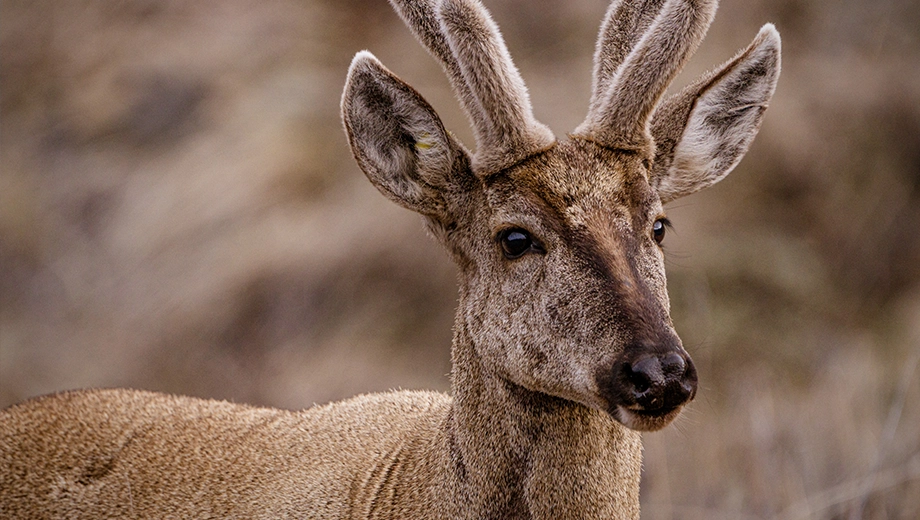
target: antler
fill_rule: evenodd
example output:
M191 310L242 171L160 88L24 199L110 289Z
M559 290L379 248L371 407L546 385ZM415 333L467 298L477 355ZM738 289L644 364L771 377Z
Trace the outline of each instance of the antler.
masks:
M473 161L473 168L477 175L487 175L501 170L552 146L556 140L549 128L535 120L526 87L510 56L497 27L484 7L476 0L390 0L392 5L419 40L441 63L473 127L477 148Z
M701 42L715 14L717 0L666 0L650 0L631 2L623 0L610 6L601 30L595 56L594 91L586 120L575 130L574 135L592 140L606 147L637 151L651 155L653 143L649 128L652 114L668 86Z
M620 0L611 3L602 24L595 51L592 95L589 112L600 110L600 104L604 101L611 82L623 61L658 15L665 0L650 0L631 2Z

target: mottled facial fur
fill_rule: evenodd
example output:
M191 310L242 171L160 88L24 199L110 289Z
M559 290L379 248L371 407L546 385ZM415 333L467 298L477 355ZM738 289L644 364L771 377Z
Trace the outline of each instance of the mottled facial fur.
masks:
M635 404L626 393L617 390L617 373L634 351L661 345L683 352L670 323L662 250L654 238L653 223L664 216L661 203L648 181L647 161L636 154L612 151L576 138L560 144L506 170L484 178L478 185L478 194L465 200L469 221L462 227L470 232L454 238L469 242L464 245L449 243L447 249L473 251L461 275L461 312L479 355L496 374L528 389L575 401L611 413L615 418L636 429L656 429L675 416L679 406L634 418ZM513 229L524 231L538 246L518 258L507 258L499 242L503 231Z

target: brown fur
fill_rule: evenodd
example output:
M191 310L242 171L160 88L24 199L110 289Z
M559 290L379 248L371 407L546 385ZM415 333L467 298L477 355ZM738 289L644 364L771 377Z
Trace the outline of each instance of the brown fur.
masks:
M594 90L588 117L571 139L559 143L533 117L526 90L488 13L476 0L391 0L406 22L443 65L476 131L477 153L471 156L444 127L429 103L366 52L352 62L342 102L343 120L356 160L371 182L388 198L425 216L428 227L460 266L460 292L452 350L452 396L421 392L395 392L362 396L297 413L130 390L73 391L28 401L3 411L0 421L0 518L199 518L638 518L641 457L640 430L659 430L673 420L696 391L696 373L671 324L662 253L652 228L663 216L662 203L714 183L734 167L753 139L779 73L779 38L768 26L746 51L658 107L662 92L703 36L715 9L714 2L687 0L616 2L609 10L597 45ZM511 231L527 233L533 244L521 254L509 254L502 240Z

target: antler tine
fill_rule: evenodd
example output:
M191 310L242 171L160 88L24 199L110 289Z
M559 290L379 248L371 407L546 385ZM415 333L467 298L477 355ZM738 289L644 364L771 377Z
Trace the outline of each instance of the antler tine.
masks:
M592 93L589 113L599 109L599 104L604 100L612 78L628 54L651 25L666 0L641 0L637 1L615 0L609 7L601 27L595 51Z
M455 92L471 121L484 119L482 112L482 107L474 96L465 82L460 65L452 54L450 47L442 31L436 12L436 0L389 0L391 5L420 42L435 58L439 60Z
M651 116L667 87L699 45L714 17L717 4L717 0L668 0L661 12L609 80L606 90L590 111L584 123L576 129L575 134L595 141L607 147L636 151L651 155L653 143L649 128ZM642 17L636 27L641 26ZM625 41L628 37L619 37Z
M487 175L501 170L553 145L555 138L548 128L534 119L526 87L508 52L505 44L496 25L484 7L476 0L390 0L400 15L430 52L441 61L463 107L471 121L478 148L473 158L473 169L479 175Z

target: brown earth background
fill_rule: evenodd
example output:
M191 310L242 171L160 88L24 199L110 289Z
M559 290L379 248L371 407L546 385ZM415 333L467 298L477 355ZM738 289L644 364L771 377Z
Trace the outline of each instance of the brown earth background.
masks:
M298 409L359 393L397 388L448 389L449 347L456 292L454 268L414 215L388 202L367 182L350 156L337 109L348 63L355 52L366 48L424 94L459 138L472 145L471 133L438 66L415 42L384 0L3 1L0 10L0 406L64 388L125 386ZM920 103L920 5L917 0L724 0L707 39L678 82L684 84L747 44L763 22L774 22L783 36L783 72L775 98L750 153L729 178L710 190L675 202L667 210L677 229L665 241L673 317L701 373L701 394L674 427L646 436L643 518L754 518L915 519L920 517ZM536 115L563 137L586 113L594 40L606 0L488 0L530 90Z

